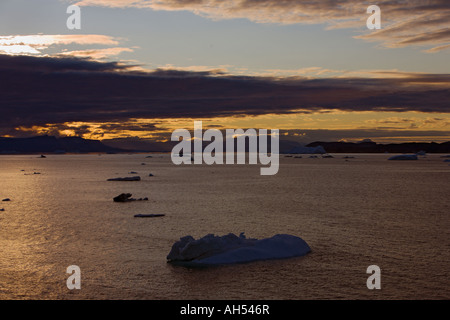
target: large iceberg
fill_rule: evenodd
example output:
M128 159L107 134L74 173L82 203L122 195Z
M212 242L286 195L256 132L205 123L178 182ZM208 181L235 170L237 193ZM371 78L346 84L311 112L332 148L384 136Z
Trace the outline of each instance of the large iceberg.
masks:
M242 233L238 236L231 233L222 237L209 234L202 238L196 240L191 236L185 236L175 243L167 257L168 261L174 263L189 266L204 266L243 263L261 260L279 259L303 256L312 250L303 239L295 236L284 234L278 234L270 238L260 240L248 238Z

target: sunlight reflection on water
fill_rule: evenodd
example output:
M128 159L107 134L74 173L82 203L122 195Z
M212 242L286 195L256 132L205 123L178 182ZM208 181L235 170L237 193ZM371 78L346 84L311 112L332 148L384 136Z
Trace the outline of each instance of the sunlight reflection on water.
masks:
M336 155L334 159L281 158L280 172L274 176L259 176L259 166L173 166L168 155L145 160L145 155L49 155L45 160L33 156L0 156L0 198L11 198L11 202L0 202L5 211L0 213L0 299L331 299L407 299L450 298L448 268L450 240L449 166L436 155L430 155L417 161L397 162L386 161L388 155L357 155L348 162L343 159L344 155ZM237 234L244 232L248 237L261 238L284 232L302 237L313 250L306 257L203 269L188 269L167 264L166 257L173 243L183 236L191 235L197 238L212 233L223 235L231 232ZM382 291L367 290L365 269L373 263L382 268ZM82 290L69 291L66 286L66 267L73 264L80 266L82 273ZM126 203L114 203L111 198L127 191L137 198L149 196L149 201ZM108 178L127 176L132 170L142 177L141 182L106 182ZM164 213L166 217L154 219L134 219L136 213Z

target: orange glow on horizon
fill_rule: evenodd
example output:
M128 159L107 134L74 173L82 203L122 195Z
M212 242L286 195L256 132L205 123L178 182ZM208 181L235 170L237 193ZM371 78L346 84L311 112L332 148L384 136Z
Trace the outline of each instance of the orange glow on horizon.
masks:
M402 113L388 112L357 112L329 111L322 113L315 113L305 114L301 113L281 115L239 116L216 118L206 118L146 119L133 119L123 122L100 123L82 122L76 122L60 124L49 124L45 126L21 127L16 128L16 131L37 135L78 136L88 139L100 140L132 137L150 139L159 142L168 141L172 132L176 129L184 129L193 130L193 121L202 120L204 129L235 129L242 128L293 130L384 130L397 132L402 131L424 131L443 132L440 136L435 139L430 135L427 139L443 141L449 140L450 117L446 114L437 114L413 112ZM301 133L296 132L295 134L291 133L291 138L300 137ZM398 137L397 133L395 139L403 140L409 137ZM287 137L287 132L282 134Z

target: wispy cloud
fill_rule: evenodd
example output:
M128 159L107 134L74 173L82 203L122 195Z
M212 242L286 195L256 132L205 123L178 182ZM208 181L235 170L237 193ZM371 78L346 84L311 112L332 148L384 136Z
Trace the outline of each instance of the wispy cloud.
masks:
M448 49L450 48L450 44L446 44L448 45L445 45L434 47L425 51L425 52L429 53L433 53Z
M113 48L91 49L80 50L70 51L64 51L56 55L63 56L67 56L87 58L91 58L95 60L99 60L107 58L116 56L124 52L131 52L135 51L131 48L121 47L111 47Z
M67 45L71 44L86 45L90 45L94 44L101 45L118 45L118 40L110 36L94 34L80 35L48 35L38 34L36 35L16 35L0 36L0 53L21 55L19 54L43 54L43 51L54 45Z
M430 47L427 52L437 52L448 48L447 44L450 43L448 23L450 19L450 2L446 0L410 0L406 1L398 0L381 0L376 3L382 10L382 30L372 31L366 29L366 20L369 16L366 12L369 3L357 0L339 1L315 1L293 0L286 1L276 0L206 0L82 0L73 2L83 6L100 6L120 8L132 7L137 8L149 8L154 10L177 11L185 10L213 20L243 18L258 23L299 24L326 24L326 29L345 28L353 28L359 30L361 34L355 38L380 42L388 48L417 45Z
M160 70L175 70L179 71L198 72L205 72L211 75L213 74L217 74L218 75L230 73L228 68L233 67L229 65L221 65L217 67L211 66L198 65L179 67L181 66L176 66L172 64L165 64L167 65L157 67Z
M362 129L340 130L326 130L322 129L308 130L297 129L282 131L282 134L286 133L287 139L297 141L305 144L315 141L338 141L357 142L368 138L378 143L409 142L413 141L418 142L430 142L428 141L442 142L449 141L450 135L448 131L420 130L399 130L395 128L369 128L365 129L361 128Z

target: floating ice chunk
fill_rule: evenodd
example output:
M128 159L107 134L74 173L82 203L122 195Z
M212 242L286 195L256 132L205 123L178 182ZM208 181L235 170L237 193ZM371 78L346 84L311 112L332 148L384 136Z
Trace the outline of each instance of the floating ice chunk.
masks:
M242 232L239 237L231 233L221 237L209 234L202 238L196 240L191 236L184 237L174 244L167 258L171 262L188 266L199 266L233 264L264 260L290 258L304 255L311 251L307 243L302 239L295 236L284 234L278 234L270 238L260 240L256 239L246 238Z
M418 160L418 159L417 155L413 154L414 155L398 155L390 157L388 160Z

